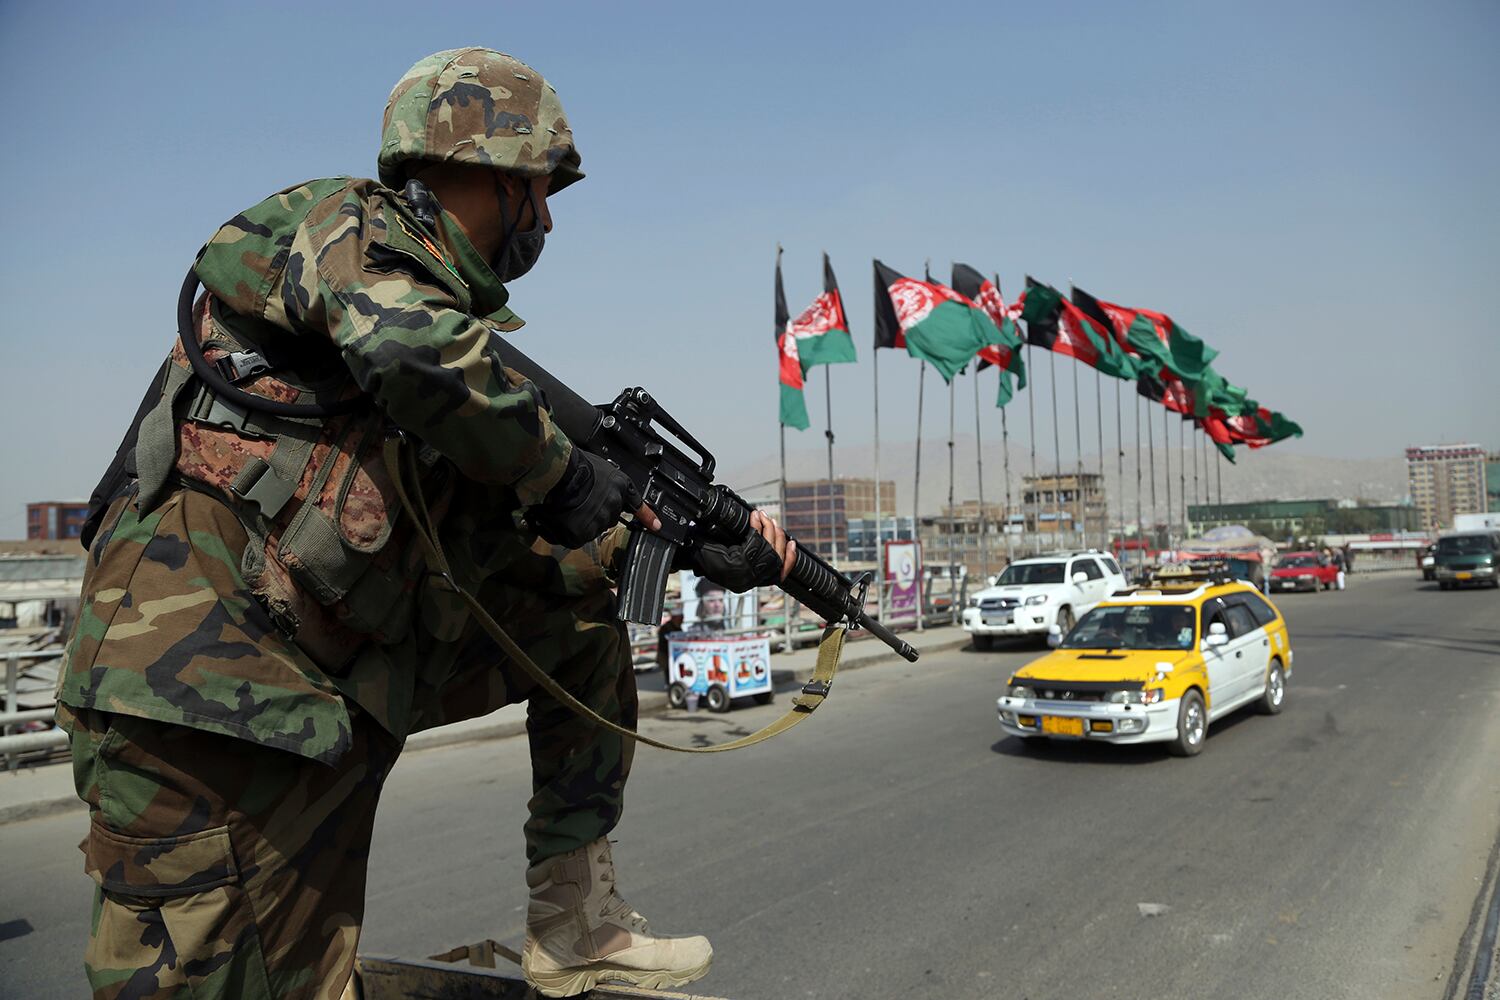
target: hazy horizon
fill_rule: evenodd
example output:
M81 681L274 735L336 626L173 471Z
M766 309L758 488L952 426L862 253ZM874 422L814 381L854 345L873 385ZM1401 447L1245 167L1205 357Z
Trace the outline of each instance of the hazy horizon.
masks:
M528 322L516 342L588 397L607 400L626 385L645 384L731 468L748 467L778 453L776 361L772 333L772 264L782 243L789 303L796 312L819 290L825 249L841 281L860 361L809 377L810 431L787 433L791 449L820 446L829 376L838 446L872 445L871 260L945 280L953 260L999 274L1010 299L1026 275L1168 313L1220 351L1219 372L1303 425L1307 436L1242 458L1247 470L1279 453L1334 458L1399 457L1407 445L1471 440L1500 452L1494 383L1500 356L1489 315L1500 207L1497 191L1500 9L1484 3L1288 5L1228 9L1184 3L954 6L920 13L886 2L844 7L581 4L562 31L550 7L483 7L438 20L386 2L339 8L274 3L236 10L177 4L126 7L89 3L0 7L0 81L40 96L13 120L0 178L10 195L0 269L0 418L7 429L0 493L0 538L23 536L25 502L87 496L172 340L175 294L194 253L220 223L275 190L316 175L373 175L381 110L391 85L417 57L458 44L488 44L523 57L556 84L577 135L588 178L551 202L556 227L536 271L513 285L512 305ZM879 359L881 448L914 438L917 361L888 350ZM1072 360L1055 361L1061 457L1098 452L1094 374L1081 370L1075 437ZM1037 352L1032 377L1038 439L1053 445L1051 365ZM928 374L924 439L946 435L947 391ZM980 387L985 442L1000 440L993 371ZM973 432L974 386L958 379L958 428ZM1007 412L1012 437L1029 433L1027 392ZM1106 451L1114 448L1114 387L1102 391ZM1133 447L1133 394L1122 387L1125 447Z

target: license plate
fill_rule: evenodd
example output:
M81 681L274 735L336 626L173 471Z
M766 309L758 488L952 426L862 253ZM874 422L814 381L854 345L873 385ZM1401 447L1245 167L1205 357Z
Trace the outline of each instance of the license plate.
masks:
M1000 614L985 615L983 619L985 625L992 626L1003 625L1007 625L1011 623L1011 613L1002 613Z
M1456 579L1462 581L1467 581L1472 579L1472 572L1458 572L1454 575Z
M1060 735L1079 736L1084 736L1084 720L1078 718L1049 716L1043 715L1041 727L1043 732Z

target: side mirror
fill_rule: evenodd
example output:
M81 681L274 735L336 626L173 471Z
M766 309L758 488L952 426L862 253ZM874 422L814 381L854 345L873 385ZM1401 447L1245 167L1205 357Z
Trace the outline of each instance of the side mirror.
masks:
M1081 572L1075 572L1072 577L1072 582L1075 584L1083 584L1087 582L1088 577L1085 573L1080 571Z
M1228 638L1226 626L1221 622L1214 622L1209 627L1209 633L1206 639L1206 644L1211 647L1223 646L1228 643Z
M1060 646L1063 638L1061 629L1059 625L1054 624L1048 627L1047 643L1049 647L1056 648Z

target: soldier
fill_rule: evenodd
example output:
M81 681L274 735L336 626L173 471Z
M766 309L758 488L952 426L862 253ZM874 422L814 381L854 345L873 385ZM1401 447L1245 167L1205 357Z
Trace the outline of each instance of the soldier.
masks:
M96 496L81 614L58 685L59 723L70 732L77 792L91 808L84 865L98 887L85 963L96 998L336 998L349 984L361 925L368 848L379 790L409 733L526 700L534 780L525 831L530 897L523 971L547 996L575 995L604 980L658 987L686 984L707 972L712 952L705 937L661 937L618 895L607 834L618 823L632 747L538 690L476 625L447 580L429 570L381 456L393 434L405 435L457 584L470 590L552 678L607 720L634 728L637 704L629 645L611 591L626 536L622 512L651 528L656 517L614 467L575 448L553 421L538 389L506 366L496 333L520 328L504 286L534 265L551 225L546 199L584 175L556 92L527 64L489 49L442 51L417 63L395 87L385 113L378 181L334 177L289 187L228 221L202 249L194 268L206 294L184 288L182 332ZM784 578L795 554L774 520L755 514L751 539L739 547L706 546L687 557L692 569L738 590Z

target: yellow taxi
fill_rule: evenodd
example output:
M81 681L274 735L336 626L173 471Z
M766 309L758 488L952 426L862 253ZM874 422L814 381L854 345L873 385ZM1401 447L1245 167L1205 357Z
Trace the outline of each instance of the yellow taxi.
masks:
M1191 756L1201 752L1211 722L1252 703L1265 714L1280 713L1294 662L1287 626L1277 609L1250 584L1230 579L1227 574L1201 571L1180 576L1158 576L1149 585L1118 591L1080 619L1064 636L1055 626L1048 639L1054 650L1012 675L997 707L1002 730L1024 740L1064 739L1127 743L1165 742L1176 755Z

